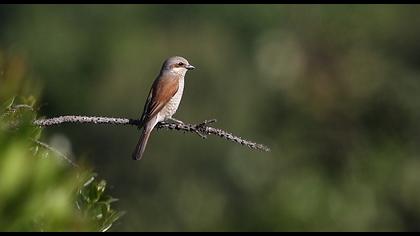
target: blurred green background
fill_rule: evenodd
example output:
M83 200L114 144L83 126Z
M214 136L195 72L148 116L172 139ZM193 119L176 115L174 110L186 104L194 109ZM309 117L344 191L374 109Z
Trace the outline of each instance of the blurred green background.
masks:
M127 213L113 225L112 231L408 231L420 231L420 7L414 5L259 5L0 5L0 54L16 66L17 75L41 88L38 115L49 117L71 114L136 118L140 116L151 85L165 58L175 55L185 56L197 69L188 73L182 102L175 117L191 123L217 117L216 126L271 147L270 153L260 152L214 137L203 140L193 134L162 130L153 133L143 159L137 162L131 160L131 154L139 136L139 131L132 127L69 124L44 129L43 140L77 160L86 159L98 174L107 180L110 195L120 199L116 206Z

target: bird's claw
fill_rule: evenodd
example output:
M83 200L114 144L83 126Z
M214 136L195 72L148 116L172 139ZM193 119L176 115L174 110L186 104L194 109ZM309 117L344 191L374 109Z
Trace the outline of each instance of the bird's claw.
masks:
M166 120L168 120L172 122L173 123L179 124L183 124L185 123L181 121L172 117L171 117Z

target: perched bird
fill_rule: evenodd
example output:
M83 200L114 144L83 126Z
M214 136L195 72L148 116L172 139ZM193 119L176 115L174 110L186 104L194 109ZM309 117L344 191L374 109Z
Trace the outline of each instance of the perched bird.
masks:
M169 120L179 123L183 123L182 122L172 117L177 110L183 94L184 84L184 78L187 71L195 68L185 58L176 56L165 59L159 74L153 83L146 101L141 119L141 124L139 127L143 128L139 141L132 155L133 160L140 160L145 150L145 148L151 133L156 124L162 121Z

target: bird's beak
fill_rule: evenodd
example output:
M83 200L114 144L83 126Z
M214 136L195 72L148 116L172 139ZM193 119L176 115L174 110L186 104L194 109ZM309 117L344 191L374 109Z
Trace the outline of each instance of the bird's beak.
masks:
M189 64L190 65L186 65L185 68L188 70L192 70L196 68L194 66Z

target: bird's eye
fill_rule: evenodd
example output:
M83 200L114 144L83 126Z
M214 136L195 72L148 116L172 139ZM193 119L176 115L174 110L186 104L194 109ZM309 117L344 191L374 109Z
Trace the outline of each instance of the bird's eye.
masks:
M179 62L178 64L179 66L183 66L185 64L183 62Z

